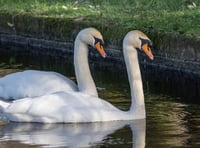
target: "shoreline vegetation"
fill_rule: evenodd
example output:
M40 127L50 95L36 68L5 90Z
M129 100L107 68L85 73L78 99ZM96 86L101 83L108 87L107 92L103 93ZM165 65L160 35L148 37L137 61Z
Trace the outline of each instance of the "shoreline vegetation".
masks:
M48 18L65 19L71 19L78 22L88 22L92 24L98 24L101 26L110 26L114 29L120 27L118 26L123 26L123 28L132 29L139 29L145 31L154 31L170 33L183 35L185 36L200 37L200 0L175 0L177 1L169 0L134 0L132 1L126 0L121 1L105 0L106 1L100 0L42 0L0 0L0 13L5 13L10 14L12 18L21 15L26 15L41 18L50 19ZM12 19L7 21L7 26L12 27L15 25Z
M60 45L58 48L62 53L64 48L66 47L64 43L72 43L77 33L82 29L86 27L95 27L102 33L105 41L105 47L108 48L111 54L116 54L115 59L112 60L120 59L120 55L121 45L123 38L128 31L136 29L141 30L149 36L154 44L154 56L156 57L152 65L166 69L174 69L178 71L182 71L196 74L200 77L200 51L199 47L200 39L200 0L131 0L123 0L119 1L109 0L0 0L0 45L5 45L16 44L25 47L44 47L45 51L52 48L56 51L54 47Z

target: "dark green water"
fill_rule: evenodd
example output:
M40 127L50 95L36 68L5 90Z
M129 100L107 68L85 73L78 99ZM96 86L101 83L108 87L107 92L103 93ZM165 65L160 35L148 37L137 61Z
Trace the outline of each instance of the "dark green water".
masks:
M154 148L185 147L200 147L200 107L198 95L194 95L194 89L198 91L200 83L192 80L187 77L170 79L173 77L168 75L170 73L165 72L166 75L157 72L150 67L141 67L144 86L146 108L147 116L146 120L142 120L119 122L88 123L86 124L38 124L10 123L0 127L0 147L8 148L12 147L16 148L39 147L115 147L124 148L133 147L137 148L143 147ZM109 68L103 68L92 66L91 70L97 86L100 88L99 93L100 97L110 102L121 109L126 110L129 108L130 100L129 86L126 72L127 71ZM36 69L56 71L72 78L74 77L73 64L67 62L73 59L63 59L48 57L33 57L29 55L18 56L17 54L9 55L1 53L0 58L0 77L10 73L25 69Z

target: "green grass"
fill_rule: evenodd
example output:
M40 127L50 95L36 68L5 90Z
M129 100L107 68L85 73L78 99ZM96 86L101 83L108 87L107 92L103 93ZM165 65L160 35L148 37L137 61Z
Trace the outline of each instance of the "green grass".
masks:
M34 16L43 17L70 18L76 19L80 18L86 21L94 23L98 23L102 25L112 25L117 27L121 26L125 28L141 29L146 30L155 30L167 32L172 32L178 34L190 35L195 36L200 36L200 0L117 0L53 0L0 0L0 11L4 11L8 12L13 15L22 14L29 14Z

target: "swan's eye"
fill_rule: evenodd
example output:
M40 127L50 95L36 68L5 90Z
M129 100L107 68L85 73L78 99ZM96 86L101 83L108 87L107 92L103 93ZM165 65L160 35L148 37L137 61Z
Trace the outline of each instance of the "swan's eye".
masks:
M149 52L152 48L152 42L151 41L147 39L139 38L141 41L141 49L144 45L147 46L146 48Z
M101 39L94 37L95 41L94 45L97 45L95 44L100 43L100 46L103 46L104 44L105 43L101 40L103 39Z

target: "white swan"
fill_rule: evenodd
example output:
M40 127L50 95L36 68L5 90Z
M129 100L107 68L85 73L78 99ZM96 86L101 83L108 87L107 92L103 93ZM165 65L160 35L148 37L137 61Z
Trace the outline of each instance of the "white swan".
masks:
M138 61L137 51L136 48L138 48L145 52L149 57L150 59L154 59L150 48L152 43L146 35L139 31L130 31L125 37L123 43L123 50L125 61L127 68L128 75L131 91L131 106L129 111L122 111L112 105L108 102L97 97L93 96L80 92L57 92L53 94L43 96L34 98L26 98L19 100L13 101L12 103L8 103L1 101L0 103L3 112L9 120L19 122L42 122L46 123L48 122L53 123L62 122L60 123L79 122L96 122L105 121L124 120L128 120L141 119L146 118L144 99L142 84L141 76Z
M8 99L18 99L26 97L34 97L48 94L59 91L79 91L96 96L98 96L96 88L89 69L88 60L88 45L95 47L100 53L104 58L106 55L102 46L103 42L102 35L96 29L92 28L88 28L79 32L77 36L75 41L74 52L74 61L75 71L78 83L78 88L75 83L66 77L58 73L54 72L49 72L34 70L28 70L21 72L10 74L0 79L0 98L7 100Z

